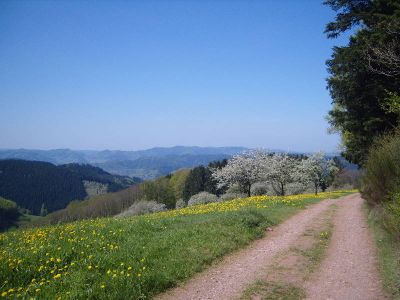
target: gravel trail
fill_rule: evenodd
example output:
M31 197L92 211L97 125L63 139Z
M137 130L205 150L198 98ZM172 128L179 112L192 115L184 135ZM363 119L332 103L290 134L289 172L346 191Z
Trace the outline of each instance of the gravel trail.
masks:
M334 220L334 230L326 256L317 272L312 277L310 281L306 284L306 293L308 299L358 299L367 300L386 299L378 273L377 266L375 246L370 232L367 225L365 215L362 210L363 200L358 193L342 198L337 202L338 210Z

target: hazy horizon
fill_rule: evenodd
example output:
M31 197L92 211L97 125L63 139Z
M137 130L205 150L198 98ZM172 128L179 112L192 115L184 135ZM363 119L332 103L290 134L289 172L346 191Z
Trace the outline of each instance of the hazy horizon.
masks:
M87 149L63 148L47 148L43 149L39 148L0 148L0 151L15 150L41 151L55 151L59 150L82 151L92 151L96 152L109 151L134 152L139 151L143 151L155 149L170 149L179 147L196 148L211 148L215 149L222 148L242 148L252 150L258 149L272 152L276 151L280 151L290 153L313 153L321 150L313 151L306 151L288 150L270 147L271 148L255 148L240 146L212 146L182 145L175 145L168 147L157 147L159 146L154 147L137 149ZM339 153L340 150L336 151L323 151L326 153Z
M339 136L327 134L328 124L324 118L331 106L331 100L324 81L327 76L325 61L331 56L331 47L345 42L346 36L336 40L328 40L323 32L325 24L334 18L335 12L317 1L241 1L195 2L178 1L96 2L56 2L2 1L0 5L0 93L2 117L0 128L0 149L50 149L135 150L180 145L194 145L204 147L219 147L227 145L238 145L249 148L269 148L299 152L338 152Z

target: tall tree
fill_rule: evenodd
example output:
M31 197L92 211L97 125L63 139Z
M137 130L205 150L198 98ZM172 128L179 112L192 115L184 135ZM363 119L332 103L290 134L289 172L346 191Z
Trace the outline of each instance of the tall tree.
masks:
M328 120L334 130L342 134L343 154L349 161L362 165L365 160L369 148L375 137L396 127L399 122L398 113L389 108L394 108L392 95L400 92L400 77L394 73L386 74L390 69L385 56L379 54L389 52L384 50L387 45L391 45L390 51L398 51L398 37L395 32L400 32L400 2L396 0L329 0L324 2L337 12L335 20L327 24L325 31L329 38L335 38L344 32L356 27L358 29L350 38L349 45L341 47L335 47L331 58L327 63L329 73L328 86L332 98L333 108L329 113Z

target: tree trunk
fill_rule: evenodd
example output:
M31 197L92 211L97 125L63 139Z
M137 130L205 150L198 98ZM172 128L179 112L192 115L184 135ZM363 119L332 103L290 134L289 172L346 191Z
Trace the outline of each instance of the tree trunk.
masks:
M319 194L318 193L318 183L314 183L315 187L315 195Z
M281 185L281 196L284 196L285 194L284 188L284 184L282 182Z

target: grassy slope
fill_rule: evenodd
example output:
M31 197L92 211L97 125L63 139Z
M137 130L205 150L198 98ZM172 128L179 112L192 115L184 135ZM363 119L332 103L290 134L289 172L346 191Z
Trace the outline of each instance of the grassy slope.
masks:
M266 227L280 222L308 204L317 202L321 199L341 196L347 193L325 193L316 197L312 195L280 197L255 197L187 208L181 210L145 216L120 219L103 219L83 221L57 226L15 231L0 235L0 295L12 298L17 295L36 297L42 299L59 298L66 299L129 299L148 298L178 284L225 254L244 246L254 239L262 236Z

